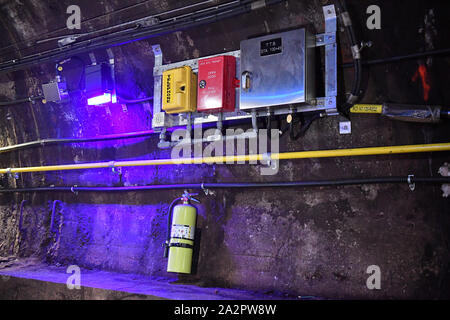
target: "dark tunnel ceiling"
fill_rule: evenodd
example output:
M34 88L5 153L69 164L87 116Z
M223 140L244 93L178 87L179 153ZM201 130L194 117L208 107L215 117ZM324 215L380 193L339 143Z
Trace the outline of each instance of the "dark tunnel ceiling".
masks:
M79 32L87 32L141 18L152 14L159 13L194 4L204 2L204 0L118 0L102 1L80 0L76 1L66 0L50 0L46 1L38 0L0 0L0 31L2 35L0 39L0 63L25 56L35 51L57 47L56 41L50 41L36 47L35 41L57 36L67 35L73 32L66 29L67 7L75 3L80 6L82 13L82 28ZM350 11L360 39L371 40L374 44L373 48L363 52L363 59L373 59L450 47L450 39L441 31L450 29L450 22L447 18L450 14L450 7L447 1L436 0L424 1L418 1L411 9L411 1L365 0L347 0ZM368 31L365 27L366 11L367 5L378 4L382 10L382 31ZM313 12L320 12L320 6L334 2L330 0L305 0L300 7L305 9L305 17ZM424 29L424 15L434 7L436 35L430 31L427 35L420 31ZM266 17L270 17L274 9L289 14L288 4L292 5L292 0L276 6L272 9L264 9ZM203 7L213 4L227 3L232 0L214 0ZM343 50L344 62L348 62L350 57L348 50ZM230 21L218 22L224 26L223 30L232 25ZM341 40L345 41L344 36Z
M176 12L177 15L194 11L191 5L199 4L195 10L230 2L230 0L195 1L189 0L174 1L170 0L157 1L153 0L127 0L97 1L81 0L75 2L81 9L81 30L67 30L66 25L66 20L69 15L66 12L67 7L75 3L71 1L63 1L53 0L49 1L33 0L29 1L12 0L0 2L0 32L4 35L0 39L0 62L20 58L35 52L56 48L56 40L39 44L35 41L61 36L77 33L85 33L131 21L152 15L187 7L187 9ZM172 17L175 13L164 16L165 17Z
M82 11L82 29L78 32L88 32L96 29L118 24L162 12L203 2L206 0L117 0L102 1L80 0L76 1L66 0L0 0L0 31L2 35L0 39L0 54L1 60L17 57L10 53L11 49L27 47L36 48L35 41L51 37L73 33L66 29L66 20L68 16L66 10L69 5L75 4L79 5ZM441 0L427 1L418 1L415 10L411 10L411 1L397 1L381 0L369 1L365 0L359 1L348 0L350 11L364 13L367 5L378 4L382 7L384 28L391 28L396 25L404 27L398 30L404 32L405 40L409 40L413 36L417 37L417 31L420 27L417 18L417 14L421 15L428 8L435 7L436 22L439 24L448 19L439 19L439 15L448 16L450 9L446 2ZM319 7L327 3L333 3L333 1L305 0L305 7ZM364 26L365 15L357 15L353 17L356 25ZM210 4L206 4L201 8L215 4L227 3L232 0L211 0ZM384 9L388 9L395 14L396 19L392 19L390 12L388 18ZM446 30L447 25L436 25L437 29Z

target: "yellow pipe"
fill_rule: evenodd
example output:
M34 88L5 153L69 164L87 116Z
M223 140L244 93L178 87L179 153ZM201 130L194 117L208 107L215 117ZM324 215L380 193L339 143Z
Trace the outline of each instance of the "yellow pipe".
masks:
M341 157L350 156L360 156L390 154L415 153L445 151L450 151L450 143L439 143L435 144L427 144L411 145L363 148L324 150L294 152L276 153L268 155L257 154L253 155L213 156L215 157L193 158L167 159L137 160L125 161L116 161L78 164L14 168L0 169L0 174L15 173L56 171L86 169L122 167L183 164L197 164L228 163L254 161L259 161L267 159L276 160L296 159L307 158Z

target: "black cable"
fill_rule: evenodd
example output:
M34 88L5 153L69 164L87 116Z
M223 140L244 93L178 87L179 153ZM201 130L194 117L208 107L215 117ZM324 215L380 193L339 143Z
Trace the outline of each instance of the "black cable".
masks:
M300 119L294 122L295 116L289 124L289 132L290 138L293 142L294 141L303 136L309 128L314 121L322 117L321 112L316 112L311 115L307 115L303 114L300 115ZM301 125L299 132L296 135L294 131L295 124L299 123L300 121Z
M118 96L119 103L120 102L132 104L135 103L141 103L151 101L153 101L153 97L147 97L135 99L126 99L120 96Z
M364 61L364 60L361 61L362 65L368 66L373 65L380 64L384 64L398 62L403 60L414 59L432 56L439 55L445 55L450 54L450 47L445 49L441 49L422 52L390 57L386 58L375 59L369 60ZM355 65L352 63L341 64L341 68L347 68L352 67Z
M166 241L164 244L164 252L163 257L166 258L168 257L171 234L172 214L173 209L176 203L182 200L182 198L181 197L174 200L173 200L169 207L167 215L167 232Z
M41 147L46 145L65 144L82 143L103 141L125 139L144 137L149 136L155 133L154 130L148 130L146 131L142 131L126 133L115 134L99 136L95 137L79 138L72 138L50 139L45 139L18 144L4 147L0 147L0 153L4 153L19 150L35 147Z
M350 108L361 99L362 70L362 68L359 45L355 35L354 29L348 12L345 0L336 0L336 5L340 14L341 20L344 26L351 47L353 59L354 73L354 78L353 82L352 89L348 98L339 108L344 115L348 117Z
M32 102L37 100L41 100L45 97L43 96L34 96L36 97L31 97L18 99L10 101L0 101L0 106L7 106L24 103L28 102Z
M415 184L423 183L424 184L446 184L450 183L450 177L418 177L412 176L408 177L404 176L398 177L385 177L365 178L303 181L275 182L251 182L223 183L203 183L181 184L157 185L132 186L122 187L82 187L78 186L66 187L36 187L12 189L0 189L0 193L16 193L39 192L70 192L74 193L81 192L129 192L140 191L190 189L202 190L209 189L250 188L265 188L310 187L342 186L351 185L378 184L392 184L396 183Z

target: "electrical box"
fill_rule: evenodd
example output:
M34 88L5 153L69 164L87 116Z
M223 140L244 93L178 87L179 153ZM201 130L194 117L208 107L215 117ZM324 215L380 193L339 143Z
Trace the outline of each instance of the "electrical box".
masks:
M202 59L198 60L198 97L197 110L200 112L231 112L235 110L235 106L236 58L233 56L225 55Z
M63 102L69 98L67 87L65 82L51 82L42 85L42 88L45 100L48 102Z
M193 73L192 69L188 66L185 66L173 69L163 72L163 78L162 91L163 95L162 102L162 109L167 113L183 113L196 111L197 93L196 95L197 83L197 75Z
M241 51L241 70L240 109L250 111L256 109L302 103L306 103L315 96L314 85L314 54L315 38L303 28L242 41L240 45Z

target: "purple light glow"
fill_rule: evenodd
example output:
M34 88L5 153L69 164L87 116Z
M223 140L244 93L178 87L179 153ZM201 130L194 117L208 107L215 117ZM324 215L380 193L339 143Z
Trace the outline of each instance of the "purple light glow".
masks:
M104 93L103 95L99 95L88 99L87 104L90 105L99 105L109 103L112 101L112 98L110 93Z

